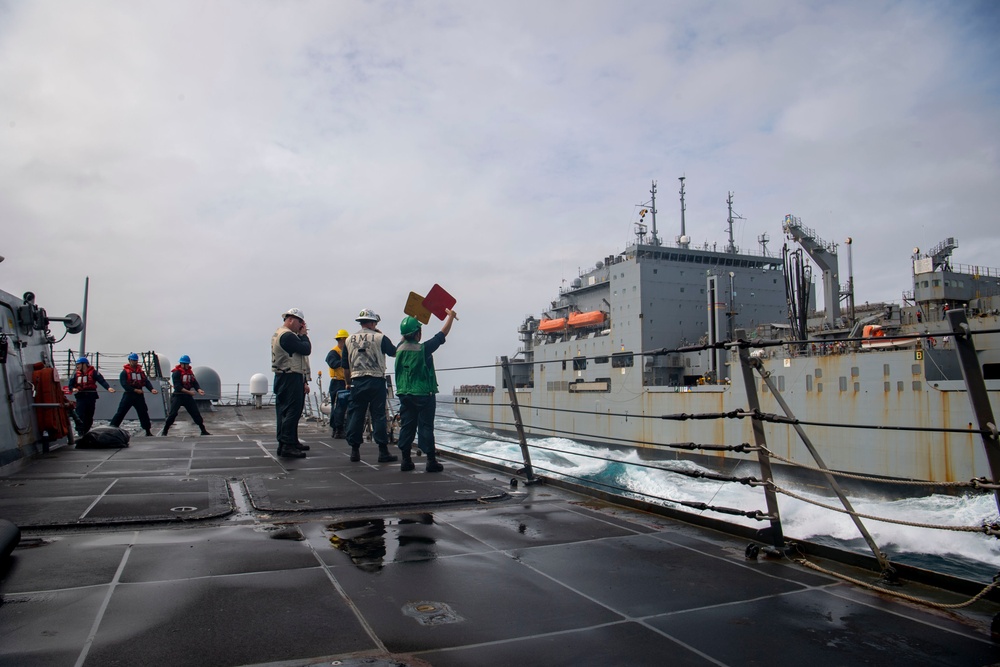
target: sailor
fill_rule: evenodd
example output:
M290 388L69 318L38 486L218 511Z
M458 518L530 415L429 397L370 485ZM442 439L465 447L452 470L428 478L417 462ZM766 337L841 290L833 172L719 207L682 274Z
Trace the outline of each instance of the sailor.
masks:
M180 357L178 365L173 368L171 374L171 381L173 389L170 407L164 426L160 435L167 435L169 428L174 422L182 405L186 409L195 424L199 426L201 435L210 435L205 427L203 418L194 399L195 394L204 396L205 392L201 388L193 372L189 355L184 354Z
M103 386L109 393L115 393L115 391L97 369L91 366L87 357L82 356L77 359L75 373L70 377L68 385L71 391L75 396L77 404L77 415L79 419L78 427L81 435L89 431L93 424L93 419L98 398L97 385Z
M410 454L413 441L417 436L418 446L427 456L425 471L430 473L443 471L443 466L437 461L434 437L434 421L436 409L436 395L438 388L432 355L445 341L456 315L452 310L446 309L446 318L441 330L425 342L421 343L422 329L420 321L409 315L400 323L400 331L404 338L397 348L395 362L396 391L400 402L401 427L398 445L402 453L401 471L406 472L415 469Z
M350 462L360 461L360 448L366 415L370 410L373 438L378 447L378 462L394 462L399 458L389 453L386 418L387 400L387 390L385 376L385 356L395 356L396 348L389 338L382 334L376 327L381 318L371 309L367 308L360 312L356 320L361 326L361 330L349 336L346 343L348 357L348 367L345 377L351 391L350 397L351 408L347 425L347 443L351 447Z
M332 438L344 438L344 423L348 400L338 400L339 392L346 389L345 368L347 366L346 341L350 334L344 329L340 329L336 336L336 345L331 349L326 358L326 362L329 367L330 381L329 392L331 403Z
M128 363L124 366L119 378L122 387L124 391L118 410L110 422L112 426L119 427L128 411L134 407L139 420L146 436L152 436L151 429L151 424L144 396L144 390L148 389L153 394L159 393L153 386L143 369L139 364L139 357L135 352L128 354Z
M298 440L298 424L305 405L305 396L309 393L308 378L310 374L309 358L311 347L303 312L297 308L290 308L282 314L283 323L271 337L272 369L275 374L274 385L277 425L277 456L288 458L304 458L309 447Z

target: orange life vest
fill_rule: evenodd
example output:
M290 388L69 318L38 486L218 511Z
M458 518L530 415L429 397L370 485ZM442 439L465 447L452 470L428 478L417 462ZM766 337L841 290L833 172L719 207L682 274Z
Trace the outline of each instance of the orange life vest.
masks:
M126 374L126 383L131 387L135 389L141 389L145 387L147 383L147 378L145 373L141 366L137 365L133 367L131 364L127 364L123 367Z
M96 369L89 365L86 371L76 371L75 378L75 388L81 391L96 391L97 387L96 376Z
M186 390L192 390L195 382L195 376L190 366L186 370L180 363L172 369L172 373L180 373L182 388Z

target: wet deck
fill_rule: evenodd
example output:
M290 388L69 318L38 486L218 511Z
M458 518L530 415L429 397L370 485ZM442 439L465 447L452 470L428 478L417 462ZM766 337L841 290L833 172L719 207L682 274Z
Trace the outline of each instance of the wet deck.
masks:
M0 477L0 516L22 527L22 543L0 567L0 665L511 665L762 665L791 661L813 665L986 665L1000 662L1000 646L990 640L989 623L998 605L984 602L961 612L941 612L898 601L780 560L746 560L745 540L589 499L547 485L511 488L508 476L444 458L445 473L400 472L397 464L375 464L375 446L365 443L362 463L349 463L345 443L330 439L326 427L303 425L302 438L313 447L305 460L276 459L268 409L222 423L220 413L209 415L210 437L196 437L190 423L177 423L169 437L137 437L126 450L56 449L30 465ZM963 598L925 590L953 602Z

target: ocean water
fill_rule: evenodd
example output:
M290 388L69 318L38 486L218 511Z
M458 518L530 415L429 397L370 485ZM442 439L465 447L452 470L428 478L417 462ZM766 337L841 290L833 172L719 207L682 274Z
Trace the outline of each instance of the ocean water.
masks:
M592 446L563 438L528 438L532 466L540 476L561 476L605 485L621 488L643 500L668 504L670 500L700 502L711 505L766 512L763 490L739 484L687 477L645 467L636 453ZM907 526L866 519L862 520L875 541L890 560L989 584L1000 569L1000 539L983 534ZM940 495L903 499L850 498L857 513L935 526L977 526L998 521L998 510L992 493L961 496ZM871 554L850 516L779 494L778 503L785 537L827 544L867 554ZM454 416L449 406L440 405L436 427L436 440L443 451L450 449L493 462L509 461L512 467L520 467L522 459L518 443L489 434ZM710 514L713 518L759 528L768 524L753 519L671 505L686 512ZM838 506L837 498L823 497L802 488L789 487L792 492L828 505ZM693 463L684 463L691 470L705 470Z

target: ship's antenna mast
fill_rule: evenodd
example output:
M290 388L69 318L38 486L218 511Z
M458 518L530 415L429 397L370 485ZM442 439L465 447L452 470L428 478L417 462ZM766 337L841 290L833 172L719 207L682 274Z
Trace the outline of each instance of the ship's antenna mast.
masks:
M767 248L767 244L769 241L769 237L767 233L764 233L758 236L758 242L760 246L762 256L769 256Z
M846 292L852 325L856 322L855 296L854 291L853 268L852 251L853 237L848 237L845 242L847 247L848 257L848 283Z
M728 208L728 220L727 218L729 240L725 252L733 254L738 253L739 248L735 246L733 231L734 219L738 219L743 220L744 218L738 214L734 216L732 208L733 204L733 192L728 192L727 202Z
M651 244L655 246L660 246L661 242L657 234L656 219L656 211L657 213L655 202L656 186L656 182L652 181L650 193L651 193L651 202L650 207L652 218L652 235Z
M685 194L684 185L685 177L679 177L681 186L679 190L681 207L681 233L677 240L679 248L688 248L690 239L686 234L685 225Z
M87 356L86 341L86 329L88 321L88 310L89 288L89 275L85 279L85 284L83 308L83 324L82 333L80 341L80 356Z

